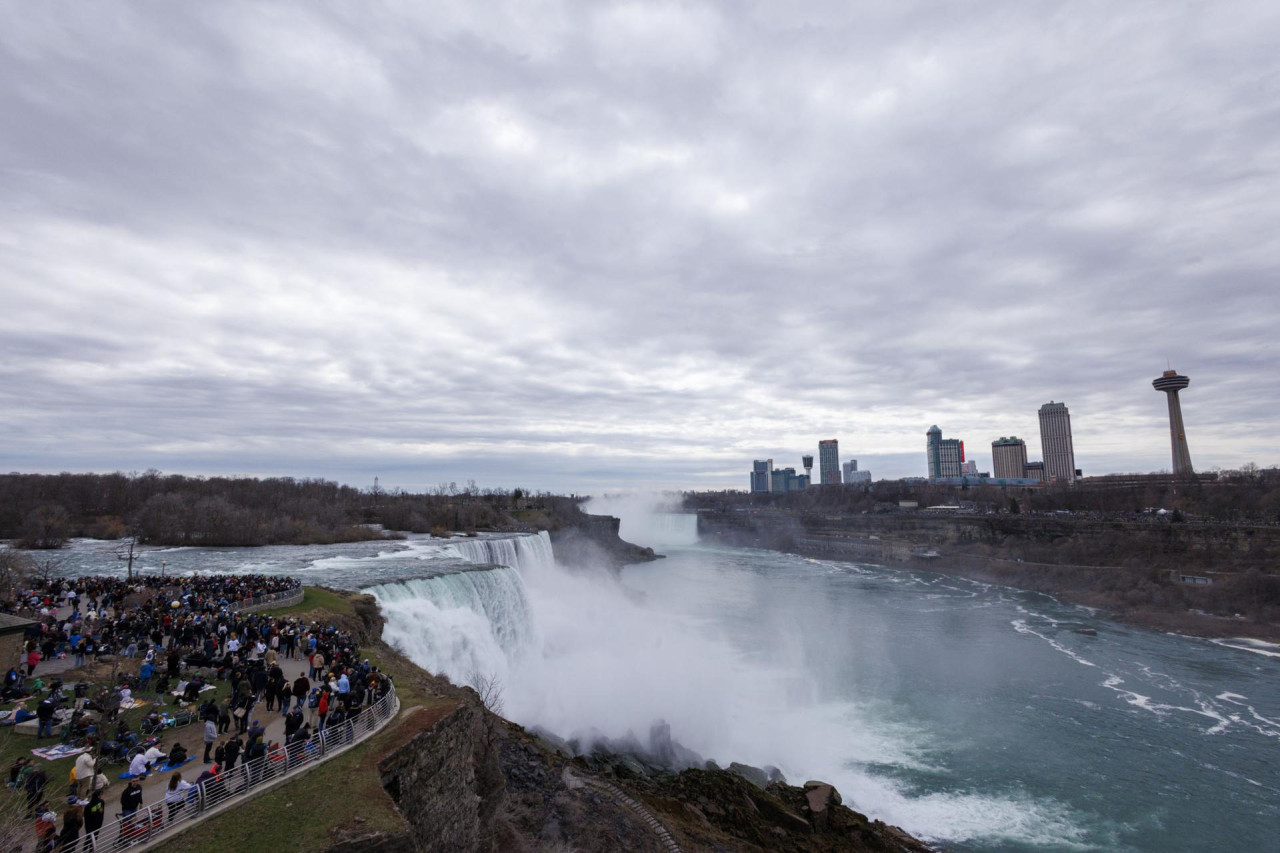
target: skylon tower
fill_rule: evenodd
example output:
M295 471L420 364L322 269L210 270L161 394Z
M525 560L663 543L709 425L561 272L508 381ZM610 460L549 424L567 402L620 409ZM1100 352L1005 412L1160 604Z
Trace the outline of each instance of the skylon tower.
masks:
M1154 380L1152 384L1156 390L1166 393L1168 406L1171 437L1173 472L1175 476L1190 476L1194 474L1185 435L1185 429L1182 416L1178 392L1188 387L1189 378L1171 369L1163 372L1162 376Z

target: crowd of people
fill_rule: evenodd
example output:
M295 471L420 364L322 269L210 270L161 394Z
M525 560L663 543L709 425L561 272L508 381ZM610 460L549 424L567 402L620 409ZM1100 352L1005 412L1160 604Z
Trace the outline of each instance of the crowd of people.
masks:
M76 654L76 662L109 654L140 661L135 674L129 665L110 698L108 720L118 708L143 699L155 702L136 732L121 719L99 751L102 756L128 760L128 783L119 800L125 826L144 807L141 780L160 770L170 773L163 798L171 821L200 790L224 790L226 773L265 756L271 748L263 721L272 713L284 718L284 745L307 744L317 732L340 724L390 691L390 679L361 656L357 638L339 627L289 617L244 613L238 608L267 596L299 589L293 578L263 575L206 575L193 577L133 579L94 577L51 579L31 589L13 591L0 608L36 619L26 638L25 674L16 667L5 678L5 699L26 696L41 661L59 654ZM73 849L81 829L88 833L102 826L102 794L108 781L91 759L81 771L85 784L71 789L60 832L46 825L52 813L44 793L49 779L41 768L26 759L11 769L11 784L26 793L29 816L35 819L41 850ZM198 705L195 722L202 727L203 769L193 783L185 780L181 766L194 759L176 739L166 747L149 734L165 734L172 719L161 710L176 691L181 702ZM207 684L226 681L231 689L225 699L200 701ZM40 706L57 707L66 698L59 695L42 698ZM297 677L287 677L284 666L296 661ZM105 726L93 735L105 737Z

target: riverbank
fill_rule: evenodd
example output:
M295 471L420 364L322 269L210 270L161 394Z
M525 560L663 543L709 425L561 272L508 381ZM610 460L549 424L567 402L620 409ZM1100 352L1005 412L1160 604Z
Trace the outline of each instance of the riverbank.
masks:
M941 516L916 513L822 516L777 510L759 511L726 510L698 512L698 532L703 539L735 546L758 547L815 557L931 571L1049 594L1064 601L1104 610L1119 620L1140 627L1207 638L1250 637L1271 642L1280 641L1280 577L1272 573L1280 530L1232 525L1117 524L1057 517Z

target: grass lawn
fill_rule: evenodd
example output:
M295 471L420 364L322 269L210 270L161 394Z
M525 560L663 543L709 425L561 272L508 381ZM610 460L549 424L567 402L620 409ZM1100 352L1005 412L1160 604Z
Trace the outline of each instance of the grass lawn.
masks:
M376 763L383 755L383 745L394 731L383 731L345 753L268 792L254 796L160 844L156 849L161 853L225 853L229 850L296 851L324 849L334 842L335 836L346 832L355 835L384 831L395 832L407 826L381 785Z
M304 597L300 603L287 607L262 611L263 615L294 615L309 612L315 610L322 610L334 613L348 615L355 615L355 610L349 599L339 593L315 587L304 587Z
M7 782L7 770L18 757L28 757L42 766L50 778L44 794L59 815L64 808L68 781L76 756L49 762L31 755L31 749L55 745L61 741L61 726L55 726L56 738L39 740L32 736L15 733L15 727L0 727L0 770ZM153 692L142 696L153 704L123 712L116 718L125 720L134 731L140 733L141 719L155 709ZM192 742L202 740L202 729L197 722L180 729L165 729L164 742L171 742L180 733L184 743L190 750ZM105 798L111 803L125 784L117 778L127 767L123 764L107 766L103 771L110 781ZM200 703L213 696L220 701L230 694L229 682L213 681L217 689L200 694ZM75 671L62 674L65 694L70 695L71 689L78 680ZM187 706L177 703L173 696L167 696L167 704L159 709L173 713ZM141 662L141 658L121 661L135 673ZM105 734L114 733L116 725L114 721L106 726ZM34 711L38 700L32 699L27 702L27 708ZM100 683L109 683L109 678L101 677ZM7 704L4 708L15 708L17 704Z

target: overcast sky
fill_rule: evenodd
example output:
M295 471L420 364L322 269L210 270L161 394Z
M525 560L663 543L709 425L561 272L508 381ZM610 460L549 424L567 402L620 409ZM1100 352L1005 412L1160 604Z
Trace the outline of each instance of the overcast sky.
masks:
M1149 384L1169 364L1192 379L1182 403L1196 469L1280 463L1275 434L1280 407L1280 3L1217 2L744 3L4 3L0 40L0 471L127 470L308 476L416 488L450 480L584 492L621 487L744 487L753 457L793 465L828 437L877 477L925 475L925 431L935 422L990 470L990 441L1016 433L1039 458L1038 406L1065 400L1073 418L1077 464L1088 474L1170 468L1165 400Z

